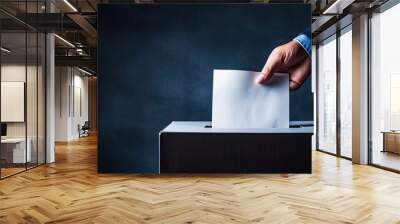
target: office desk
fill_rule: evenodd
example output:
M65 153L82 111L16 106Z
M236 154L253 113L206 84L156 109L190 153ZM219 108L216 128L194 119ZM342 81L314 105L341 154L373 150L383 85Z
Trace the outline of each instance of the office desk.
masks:
M27 138L26 141L28 143L25 152L25 138L8 138L4 139L1 139L2 154L1 152L2 157L6 162L7 163L12 163L16 164L20 163L31 162L31 145L32 143L30 138Z
M382 132L383 136L383 148L382 152L390 152L398 154L400 154L400 132L398 131L384 131Z

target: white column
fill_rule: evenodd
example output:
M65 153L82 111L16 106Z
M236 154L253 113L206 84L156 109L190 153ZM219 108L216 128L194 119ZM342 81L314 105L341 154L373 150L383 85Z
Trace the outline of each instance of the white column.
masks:
M46 35L46 64L47 62L46 71L46 163L51 163L55 161L55 147L54 143L55 125L55 47L54 34L50 33ZM54 7L51 1L46 1L47 12L50 12L54 11Z
M365 14L353 19L352 28L352 71L353 75L352 80L352 93L353 97L352 104L352 159L354 163L363 164L368 164L368 16Z

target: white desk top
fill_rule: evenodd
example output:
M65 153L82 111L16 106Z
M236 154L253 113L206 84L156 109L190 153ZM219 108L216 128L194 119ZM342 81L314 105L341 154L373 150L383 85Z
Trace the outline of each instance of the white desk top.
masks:
M189 132L192 133L289 133L294 134L298 133L303 134L313 134L313 126L308 127L288 128L234 128L230 129L222 128L210 128L205 126L211 126L211 122L197 121L173 121L164 129L160 133L168 132L181 133ZM298 122L295 124L299 124L302 122Z
M25 142L25 138L8 138L4 139L1 139L1 143L9 143L14 144L18 143ZM27 141L31 140L29 138L28 137Z

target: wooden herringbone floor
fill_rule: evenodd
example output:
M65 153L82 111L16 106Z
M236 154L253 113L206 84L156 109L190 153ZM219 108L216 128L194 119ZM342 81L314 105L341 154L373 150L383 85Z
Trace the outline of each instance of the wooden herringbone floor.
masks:
M218 175L152 176L113 174L101 175L96 173L96 138L90 137L79 141L57 145L57 163L40 167L7 179L0 181L0 223L173 223L374 223L400 223L400 175L368 166L351 165L351 162L318 152L313 153L313 175Z

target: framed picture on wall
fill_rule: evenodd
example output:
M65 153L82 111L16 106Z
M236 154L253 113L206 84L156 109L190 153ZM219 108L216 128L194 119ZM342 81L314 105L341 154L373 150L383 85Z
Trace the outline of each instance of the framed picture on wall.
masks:
M20 82L17 81L13 82L1 82L1 122L24 122L24 114L25 110L24 106L25 102L25 82Z

